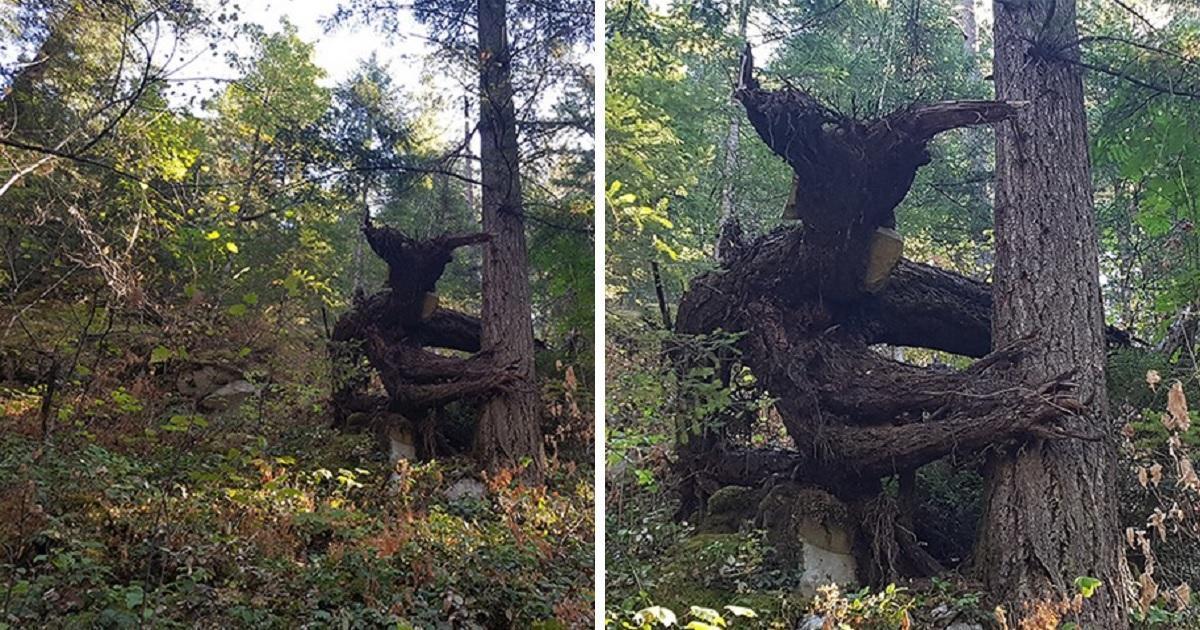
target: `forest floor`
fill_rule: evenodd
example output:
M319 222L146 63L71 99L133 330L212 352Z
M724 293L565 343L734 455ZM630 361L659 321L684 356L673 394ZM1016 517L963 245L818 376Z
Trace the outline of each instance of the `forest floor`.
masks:
M970 556L981 508L983 458L966 453L921 467L918 477L917 536L949 570L934 578L904 579L873 587L814 588L805 581L803 567L781 561L761 523L747 519L732 531L702 531L706 514L678 515L681 481L675 463L674 427L681 421L671 404L687 386L685 400L699 401L682 420L695 422L707 417L741 417L737 392L677 383L670 366L664 366L657 343L643 342L647 334L623 336L624 329L609 334L607 353L611 395L606 412L606 597L610 620L619 627L643 630L665 615L691 627L882 630L978 630L1002 627L993 598L972 574ZM1163 425L1168 395L1165 383L1181 383L1190 399L1200 399L1200 373L1147 350L1110 352L1108 370L1110 402L1114 416L1125 425L1120 475L1121 523L1113 537L1134 537L1125 554L1135 576L1150 564L1158 595L1135 604L1132 622L1136 630L1200 628L1200 610L1188 601L1191 585L1200 582L1200 535L1192 516L1196 499L1178 474L1180 458L1200 447L1200 432L1195 421L1171 449L1171 432ZM761 421L746 438L754 445L781 446L781 428ZM1053 621L1019 626L1026 630L1066 628L1071 616L1052 611ZM1157 534L1154 524L1168 514L1177 515Z
M148 333L113 334L96 371L84 369L58 396L49 440L43 438L40 414L43 388L9 382L0 391L5 416L0 442L0 627L349 627L564 628L590 624L593 613L593 496L590 446L585 455L551 455L546 486L527 486L510 474L480 475L465 456L424 463L400 462L390 482L386 459L373 434L341 433L330 428L326 353L320 339L257 335L251 325L216 341L205 336L205 349L176 347ZM228 411L203 413L174 387L180 372L200 359L238 364L260 391Z

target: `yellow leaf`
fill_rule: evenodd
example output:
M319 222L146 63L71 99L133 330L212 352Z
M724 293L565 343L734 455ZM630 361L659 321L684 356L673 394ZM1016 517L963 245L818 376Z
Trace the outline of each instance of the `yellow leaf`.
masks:
M207 233L206 236L207 240L214 240L219 239L221 235L218 231L214 230Z
M235 254L239 252L238 246L232 242L227 242L225 245L225 249L229 252Z

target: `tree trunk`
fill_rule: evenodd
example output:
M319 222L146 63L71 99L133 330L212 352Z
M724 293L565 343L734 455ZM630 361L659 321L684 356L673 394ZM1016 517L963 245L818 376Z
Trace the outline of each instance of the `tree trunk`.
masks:
M500 364L516 364L518 381L512 388L488 401L484 406L475 436L475 454L481 463L492 469L528 463L527 475L539 479L545 466L539 418L539 398L534 375L534 344L532 327L530 290L522 206L516 124L511 81L510 50L506 33L506 0L478 0L478 22L481 99L480 104L480 126L483 226L493 237L483 256L482 345Z
M474 169L471 142L473 131L470 126L470 97L464 94L463 101L463 126L464 130L463 143L463 153L465 157L462 160L465 180L465 199L468 212L474 212L476 206L475 197Z
M1077 65L1039 55L1038 50L1059 50L1058 57L1077 54L1074 0L1030 0L1024 3L995 2L995 75L998 99L1029 101L1012 121L997 128L996 257L992 328L993 348L1032 336L1029 354L1020 364L1019 375L1028 385L1073 370L1080 400L1090 405L1090 413L1074 418L1085 430L1105 436L1099 441L1032 439L1022 445L993 449L988 458L983 514L974 562L987 587L1003 601L1011 621L1025 618L1037 602L1058 603L1075 595L1074 578L1088 576L1103 580L1103 587L1085 603L1077 618L1082 628L1128 629L1127 599L1121 577L1123 557L1118 538L1115 431L1106 412L1104 330L1082 82Z
M741 240L740 228L736 214L736 188L733 181L739 165L741 112L733 112L724 145L725 155L722 172L721 211L718 227L718 237L713 256L721 262L729 249ZM739 0L737 16L737 33L739 42L745 42L751 0Z

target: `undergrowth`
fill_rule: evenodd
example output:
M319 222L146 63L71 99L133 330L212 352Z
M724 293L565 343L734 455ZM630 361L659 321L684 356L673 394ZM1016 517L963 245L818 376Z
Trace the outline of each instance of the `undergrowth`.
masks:
M333 431L325 407L324 349L320 344L297 343L263 352L231 350L254 365L246 371L262 389L234 411L203 414L171 390L173 361L135 347L123 377L91 375L74 383L54 419L55 431L45 440L39 429L38 387L9 387L0 393L5 412L0 441L0 627L189 628L441 628L580 627L592 623L593 499L590 458L552 457L546 487L525 486L510 471L481 477L467 458L450 458L422 464L401 462L394 481L373 436ZM482 493L447 492L463 479L483 479Z

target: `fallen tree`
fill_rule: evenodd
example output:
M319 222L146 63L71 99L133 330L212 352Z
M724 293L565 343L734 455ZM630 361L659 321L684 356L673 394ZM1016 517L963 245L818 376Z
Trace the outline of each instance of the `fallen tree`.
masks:
M331 334L330 350L334 368L334 391L332 397L335 425L346 427L383 424L373 427L392 436L393 445L406 432L412 435L419 455L426 458L434 456L437 411L454 401L478 402L502 391L516 376L513 366L499 365L489 353L481 352L481 323L478 317L440 306L435 287L457 248L487 242L491 237L485 233L446 235L419 241L387 226L376 227L366 218L362 229L373 252L387 263L389 270L387 288L372 295L356 298L353 307L338 319ZM367 386L372 372L378 374L387 396L370 394ZM432 349L451 350L457 354L439 353Z
M917 169L930 161L927 145L938 133L966 126L998 123L1015 115L1023 102L961 101L911 106L874 120L861 121L838 114L799 89L764 90L755 79L748 49L735 95L760 138L790 165L795 175L791 223L751 241L724 243L722 267L693 279L679 306L675 331L684 338L721 330L739 333L737 362L751 369L759 385L769 393L795 446L795 451L736 448L718 430L681 426L679 454L685 481L682 514L693 513L721 485L757 486L779 477L817 486L846 502L867 523L860 544L871 579L892 579L899 573L929 573L941 566L923 551L904 522L911 521L882 491L884 478L898 476L902 495L912 492L911 475L916 468L947 455L1030 438L1095 440L1080 417L1086 406L1072 396L1071 374L1061 374L1031 386L1015 376L1026 347L1021 341L993 350L991 339L991 292L987 285L952 272L902 259L894 212L912 184ZM919 367L887 358L870 347L879 343L935 349L979 359L961 371ZM692 369L698 360L681 342L672 352L681 369ZM712 367L728 382L731 366L728 360Z

